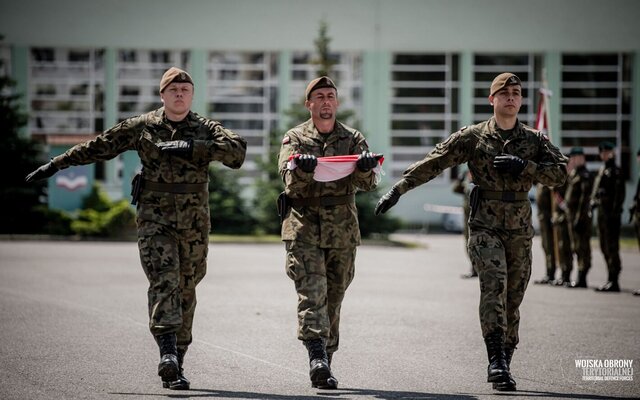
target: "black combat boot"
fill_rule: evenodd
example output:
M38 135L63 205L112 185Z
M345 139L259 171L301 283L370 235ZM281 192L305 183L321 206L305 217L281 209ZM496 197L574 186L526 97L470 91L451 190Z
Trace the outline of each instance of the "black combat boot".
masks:
M610 272L608 281L602 286L596 289L596 291L603 292L620 292L620 288L618 282L618 275L616 274L611 274Z
M176 380L172 381L165 381L163 378L163 387L168 388L172 390L190 390L190 382L184 375L183 365L184 359L187 349L187 347L182 346L178 346L177 351L177 356L179 367L179 371Z
M560 279L553 281L554 285L559 286L563 286L567 287L571 286L570 274L570 270L569 272L564 271L562 272L562 276Z
M329 362L325 347L324 339L314 339L312 340L303 341L308 351L310 363L310 371L309 371L312 387L322 389L337 389L338 382L332 374L329 366Z
M543 278L538 280L534 280L534 284L554 284L555 267L552 269L547 269L547 273Z
M505 361L509 371L509 378L507 382L493 383L493 389L500 391L516 391L516 382L510 372L510 366L511 360L516 346L508 345L507 343L504 347Z
M493 332L485 338L489 363L487 370L488 375L487 382L496 383L505 383L509 381L509 369L506 362L502 335L500 332Z
M587 288L586 274L587 273L583 271L579 271L578 276L578 280L572 283L571 288Z
M177 356L176 335L174 332L161 335L155 336L156 341L159 347L161 359L158 368L158 375L162 378L164 387L164 382L168 381L171 382L177 379L179 371L179 365Z

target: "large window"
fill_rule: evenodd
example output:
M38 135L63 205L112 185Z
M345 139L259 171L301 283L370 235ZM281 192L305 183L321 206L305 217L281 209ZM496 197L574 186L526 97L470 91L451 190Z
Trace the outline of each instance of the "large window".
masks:
M248 141L247 157L243 166L244 176L241 180L245 182L254 178L263 173L258 167L256 160L265 158L269 151L269 132L275 128L278 116L276 111L278 78L277 73L277 56L271 53L263 52L210 52L208 56L207 71L207 97L208 117L221 122L226 127L244 137Z
M103 131L104 87L103 50L91 49L45 48L32 48L30 53L29 84L30 112L30 129L32 133L49 134L84 134Z
M189 70L189 52L182 50L168 50L164 49L144 50L123 49L118 52L117 65L118 121L151 111L162 106L159 94L159 82L164 72L173 66Z
M387 171L394 178L400 177L407 165L420 160L440 142L458 128L459 113L458 106L459 81L458 72L458 56L449 54L394 54L391 69L391 125L392 163L391 168L387 167Z
M632 89L631 76L632 64L630 54L613 54L563 54L562 59L562 122L562 147L566 150L573 146L583 146L587 155L588 163L591 169L597 169L600 164L598 157L598 144L605 139L616 144L616 155L628 177L630 163L635 152L629 147L631 143L631 105Z

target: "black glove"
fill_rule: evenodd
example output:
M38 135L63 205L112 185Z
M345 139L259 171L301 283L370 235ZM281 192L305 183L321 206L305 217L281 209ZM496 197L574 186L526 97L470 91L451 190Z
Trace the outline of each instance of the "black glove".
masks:
M397 203L401 195L394 185L389 192L382 196L376 206L374 211L375 215L379 215L381 213L385 213L392 207Z
M41 166L37 169L26 176L25 181L30 182L37 180L49 178L59 171L59 170L51 161Z
M527 165L528 161L522 159L516 156L505 154L500 154L494 158L493 165L499 172L504 173L510 173L516 178L524 169Z
M314 171L317 165L317 159L314 155L306 154L302 154L295 158L294 159L297 166L303 171L309 173Z
M367 172L376 167L378 163L378 158L372 152L363 151L356 161L356 165L359 170L363 172Z
M192 138L187 140L178 140L161 142L157 143L157 147L159 148L162 153L178 156L186 158L191 159L193 154L193 142Z

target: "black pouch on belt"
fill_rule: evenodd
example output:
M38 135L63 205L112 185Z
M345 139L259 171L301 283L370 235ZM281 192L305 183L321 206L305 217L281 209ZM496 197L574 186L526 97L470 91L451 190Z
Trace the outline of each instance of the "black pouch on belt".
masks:
M470 215L470 219L473 219L479 205L480 197L480 187L476 185L473 185L473 187L469 195Z
M283 223L284 220L289 212L289 211L292 206L292 204L290 198L286 195L284 191L279 194L279 195L277 199L277 208L278 214L280 218L280 223Z
M136 174L132 180L131 194L132 198L131 203L132 205L136 205L138 201L140 194L142 191L143 181L142 172L141 172L137 174Z

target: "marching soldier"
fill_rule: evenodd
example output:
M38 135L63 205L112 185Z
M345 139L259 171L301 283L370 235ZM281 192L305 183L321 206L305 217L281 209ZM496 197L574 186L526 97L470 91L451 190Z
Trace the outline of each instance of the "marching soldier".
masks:
M600 159L604 162L595 180L590 203L592 209L597 208L598 214L597 218L600 246L606 262L608 271L608 281L596 290L602 292L620 292L619 275L622 268L619 252L619 245L621 222L622 207L625 195L625 185L621 170L615 163L615 145L607 140L599 144Z
M488 99L494 110L493 118L479 124L463 128L436 146L424 159L409 166L402 178L378 202L374 213L384 213L396 204L402 195L414 188L431 180L447 168L467 162L476 184L470 196L471 212L469 223L469 254L479 277L481 295L479 308L482 333L485 341L489 360L487 381L492 382L496 390L516 390L516 383L510 372L511 359L519 339L519 310L531 273L531 251L533 232L528 192L535 181L551 187L563 184L566 178L566 159L545 135L519 122L517 116L522 103L522 87L520 79L513 73L502 73L492 81Z
M372 190L378 185L374 168L378 166L377 156L369 152L368 145L362 133L335 120L339 104L336 86L330 78L324 76L313 80L308 84L305 94L305 105L312 118L285 133L279 156L279 170L285 185L285 191L281 196L279 211L283 219L282 236L286 249L286 273L294 282L298 297L298 336L309 352L311 386L323 389L337 389L338 383L331 370L332 356L339 348L339 330L341 305L347 289L353 279L356 248L361 241L354 195L359 190ZM319 181L313 178L320 156L359 155L352 171L335 180Z
M570 170L565 198L568 214L568 221L571 232L572 251L576 255L578 266L578 276L577 281L572 282L570 287L577 288L587 288L587 275L591 267L591 252L590 241L592 230L592 219L590 215L589 204L590 197L592 190L592 176L586 165L584 152L581 147L573 147L569 153L570 159L569 163Z
M154 111L127 119L89 141L74 146L27 176L26 181L48 178L61 169L111 159L128 150L137 150L144 170L133 180L133 204L137 204L137 233L141 265L149 281L148 296L149 328L159 347L161 360L158 366L158 374L162 380L163 387L176 390L188 390L191 384L183 374L184 355L192 341L192 327L196 303L196 286L206 274L210 221L208 201L208 167L210 162L219 161L231 168L238 169L245 159L246 141L217 122L197 115L190 110L194 92L194 84L190 74L173 66L165 72L160 82L159 93L164 106Z

